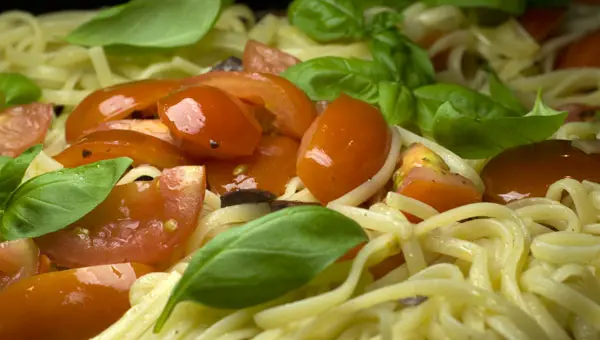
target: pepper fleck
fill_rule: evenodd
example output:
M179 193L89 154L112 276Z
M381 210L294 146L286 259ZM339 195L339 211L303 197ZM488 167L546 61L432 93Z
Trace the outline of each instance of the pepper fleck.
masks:
M82 156L83 158L87 158L91 156L92 155L92 151L85 149L83 149L82 152Z
M209 142L211 150L212 149L216 149L220 147L220 144L217 142L211 139Z

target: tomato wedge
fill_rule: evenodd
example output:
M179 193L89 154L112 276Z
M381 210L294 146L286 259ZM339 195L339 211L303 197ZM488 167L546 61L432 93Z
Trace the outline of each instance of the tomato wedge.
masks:
M169 130L169 128L158 119L126 119L124 120L118 120L102 123L84 132L83 137L88 135L97 131L122 130L127 130L134 131L155 137L171 144L176 145L173 136Z
M32 104L13 106L0 113L0 155L13 157L17 156L30 147L43 142L47 132L51 124L53 116L53 109L51 104L32 103Z
M299 147L299 143L293 139L283 136L264 136L253 156L242 157L232 161L211 161L206 163L208 183L211 190L220 194L241 189L260 189L269 191L278 196L283 194L286 183L296 175L296 157Z
M275 127L284 134L292 138L301 139L303 135L317 115L315 107L306 94L292 83L281 77L269 74L245 72L224 72L211 72L187 79L183 82L189 85L199 84L217 87L245 101L258 105L264 106L275 115Z
M167 125L170 130L177 139L182 149L189 154L199 158L208 158L229 159L241 156L251 155L261 139L262 128L244 103L224 91L214 87L206 86L191 86L162 99L158 103L158 113L163 123Z
M565 20L567 13L567 9L558 7L542 7L538 8L529 8L518 20L522 27L539 43L543 42L549 38L560 26Z
M297 173L305 185L317 199L323 203L329 202L351 191L377 173L383 165L389 152L391 136L388 126L380 112L371 105L343 94L331 103L315 121L303 138L297 162Z
M91 129L100 124L107 121L124 119L137 110L143 110L153 105L161 98L167 95L171 92L179 88L181 82L173 80L144 80L135 82L123 84L98 90L86 97L74 110L69 116L66 122L66 138L67 142L72 143L79 139L85 131Z
M130 306L128 295L130 287L137 278L154 270L148 266L126 263L53 272L35 276L12 285L0 293L0 339L8 339L81 340L90 338L98 334L120 318Z
M69 168L91 163L102 160L120 157L129 157L133 159L134 166L145 164L149 164L161 168L169 168L182 165L193 164L193 162L187 158L182 150L175 146L155 137L131 130L108 130L106 131L98 131L90 134L81 139L54 157L60 163Z
M22 240L8 241L0 243L0 292L9 285L20 280L31 276L37 274L38 270L39 254L39 249L31 239L20 239Z
M106 200L83 218L66 229L40 237L36 241L42 252L50 257L53 262L68 268L133 261L145 264L154 265L166 260L173 252L194 230L202 207L206 186L205 171L203 166L186 166L164 170L160 176L149 182L135 182L115 187Z
M245 47L243 58L243 63L244 71L249 72L258 72L279 75L289 67L297 64L301 62L299 59L280 50L254 40L249 40Z
M555 66L558 69L592 67L600 67L600 58L597 56L600 55L600 31L596 31L571 44L564 49L558 56Z

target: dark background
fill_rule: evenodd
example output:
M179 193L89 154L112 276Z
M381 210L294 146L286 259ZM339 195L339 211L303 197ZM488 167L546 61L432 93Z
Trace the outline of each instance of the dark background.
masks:
M0 0L0 10L12 10L17 9L24 10L36 13L42 13L61 10L72 9L91 9L114 5L127 2L126 0L78 0L80 1L64 0ZM273 9L282 9L287 7L288 1L284 0L249 0L243 1L239 0L236 2L249 4L254 10Z

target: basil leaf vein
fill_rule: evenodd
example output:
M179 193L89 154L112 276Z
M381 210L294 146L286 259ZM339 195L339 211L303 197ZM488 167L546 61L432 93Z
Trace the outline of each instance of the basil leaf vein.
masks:
M367 236L357 223L341 214L326 208L315 206L304 206L284 209L270 214L239 227L230 229L218 235L210 242L196 252L182 277L175 287L162 313L156 323L154 331L159 332L177 304L183 301L193 301L216 308L237 309L257 305L277 298L304 285L346 253L350 249L367 240Z
M0 108L19 104L27 104L35 101L40 98L42 93L40 88L30 79L18 73L0 73Z
M358 6L356 1L350 0L296 0L289 6L288 15L291 24L299 28L310 37L315 40L321 42L326 42L338 40L359 40L364 37L365 32L364 23L363 12Z
M0 234L4 240L14 240L24 238L38 237L64 228L80 219L99 204L104 201L116 183L133 161L128 158L117 158L115 159L105 160L75 168L65 169L44 174L33 178L19 186L8 198L5 204L5 210L0 222Z
M19 186L28 167L35 158L42 150L42 145L35 145L22 153L22 154L15 158L9 158L0 169L0 207L2 206L13 191Z

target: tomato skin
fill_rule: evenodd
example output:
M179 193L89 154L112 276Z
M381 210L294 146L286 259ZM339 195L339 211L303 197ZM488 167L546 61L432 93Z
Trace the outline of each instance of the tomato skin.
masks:
M317 115L315 106L303 91L287 80L281 77L269 74L246 72L224 72L210 72L184 80L185 85L205 85L219 88L247 102L265 107L274 114L276 119L274 125L281 133L292 138L301 139L303 135Z
M521 25L531 36L534 39L539 43L543 42L551 36L565 20L567 13L567 9L558 7L554 8L550 7L545 7L543 8L529 8L518 20Z
M39 257L39 249L31 239L21 239L12 241L0 242L0 292L5 288L14 283L38 273Z
M381 113L371 105L343 94L330 104L327 108L315 121L302 140L297 162L297 173L311 193L322 203L327 203L349 192L376 174L384 164L390 148L391 133Z
M518 147L507 150L490 160L481 172L481 176L486 188L484 195L484 200L499 203L507 203L517 199L529 197L544 197L550 185L563 178L573 178L580 181L584 179L600 183L600 154L588 154L573 146L571 141L561 140L549 140L542 142ZM598 140L589 142L598 144Z
M179 148L155 137L134 131L120 130L108 130L106 131L98 131L90 134L81 139L54 157L59 162L68 168L80 166L102 160L120 157L129 157L133 159L133 165L149 164L161 168L169 168L193 163Z
M128 295L129 288L137 278L154 270L148 266L126 263L53 272L35 276L16 283L0 293L0 313L0 339L54 340L71 340L88 339L100 333L123 315L130 306Z
M574 104L566 104L561 106L556 109L559 111L567 111L569 116L565 119L565 123L570 122L578 122L582 121L586 122L586 121L590 122L596 120L596 112L600 107L594 107L582 104L572 103Z
M162 121L174 135L184 151L200 159L205 158L230 159L235 157L251 155L258 144L262 133L262 128L244 103L220 89L208 86L191 86L162 99L158 103L158 112Z
M0 155L5 156L13 157L17 156L32 146L43 142L50 126L54 115L52 105L48 104L32 103L32 104L13 106L0 113Z
M276 75L280 74L288 68L301 62L299 59L280 50L254 40L249 40L245 46L243 58L243 67L245 72L254 72L267 73Z
M296 175L296 156L300 145L295 140L284 136L264 136L253 155L230 161L210 161L206 163L208 183L211 190L220 194L241 189L260 189L269 191L278 196L283 194L286 183ZM234 170L241 165L246 165L248 169L244 172L234 176Z
M170 144L176 145L173 136L169 130L169 128L158 119L126 119L124 120L115 120L102 123L84 132L83 137L98 131L123 130L128 130L137 132L152 136L162 140Z
M202 209L206 186L206 179L204 167L196 166L187 166L164 170L160 176L149 182L135 182L115 187L104 202L80 220L63 230L35 239L42 252L58 265L69 268L131 261L151 265L156 265L168 259L179 245L193 232Z
M143 110L149 108L158 100L180 87L179 81L171 80L143 80L135 82L124 84L98 90L92 93L88 96L75 108L66 121L66 138L67 142L72 143L79 139L85 131L91 129L100 124L108 121L124 119L136 110Z
M600 55L600 31L596 31L586 36L579 40L572 43L568 46L558 55L555 67L557 69L593 67L591 68L600 67L600 60L597 55Z

